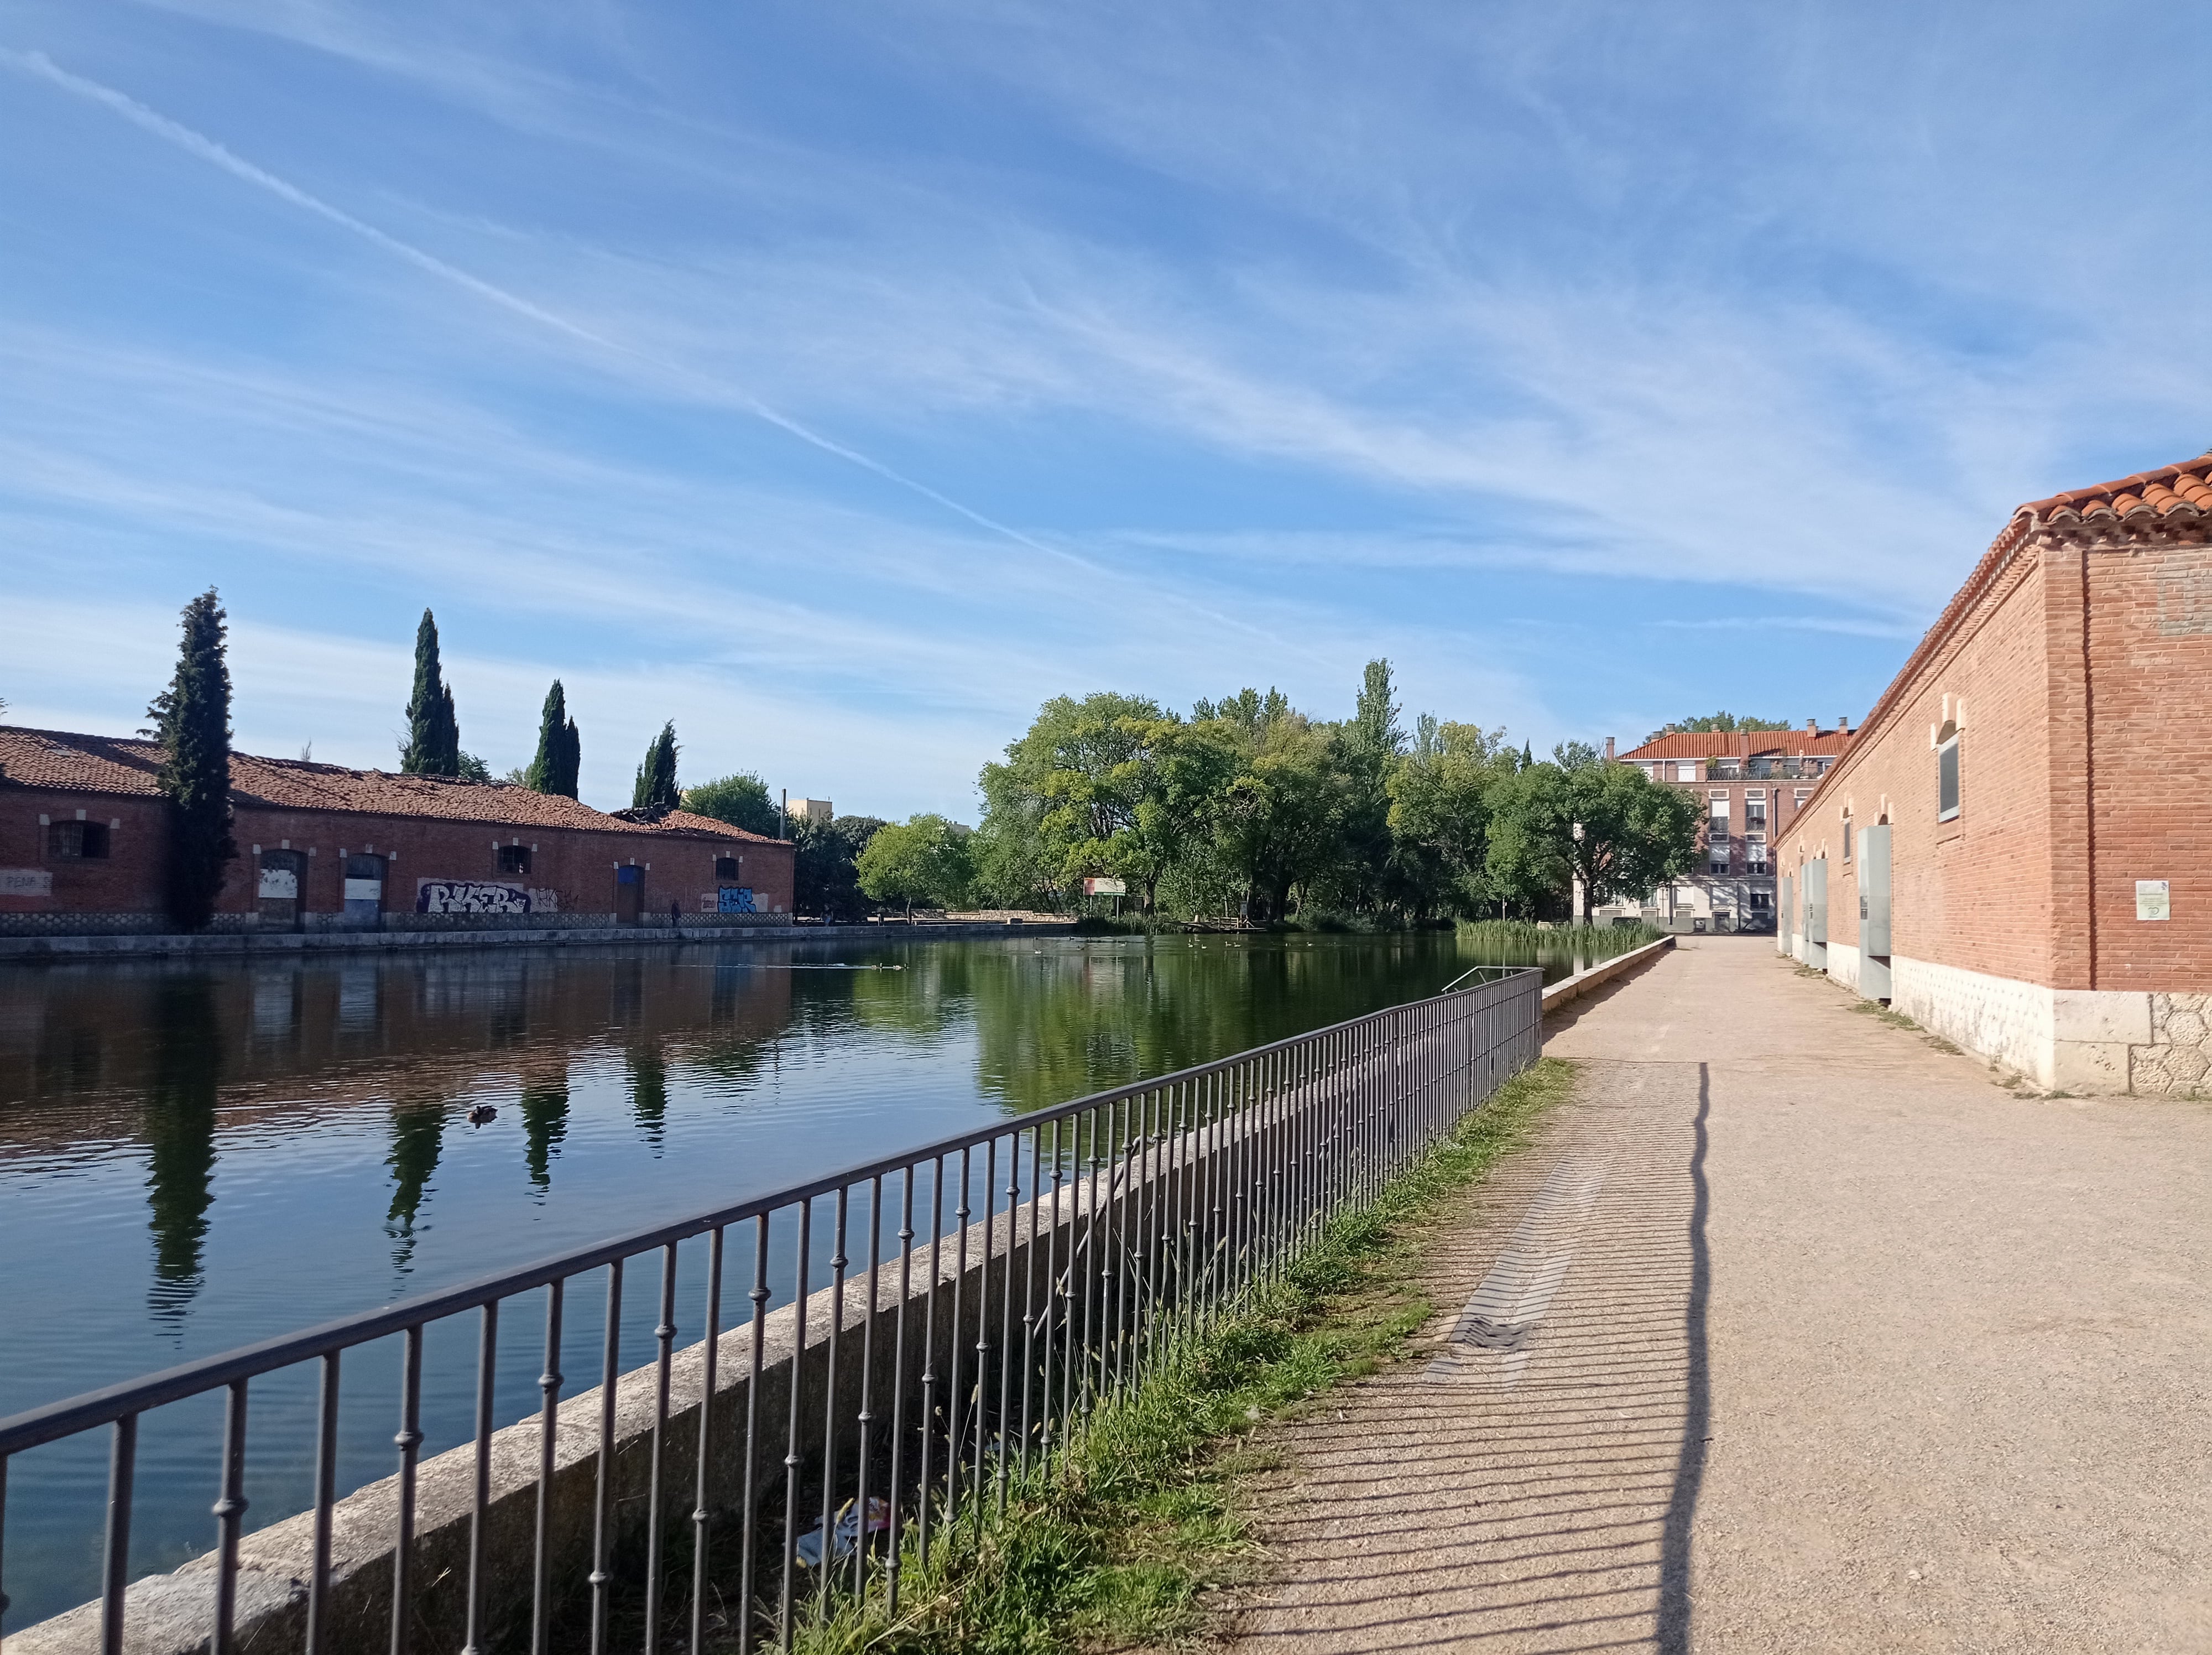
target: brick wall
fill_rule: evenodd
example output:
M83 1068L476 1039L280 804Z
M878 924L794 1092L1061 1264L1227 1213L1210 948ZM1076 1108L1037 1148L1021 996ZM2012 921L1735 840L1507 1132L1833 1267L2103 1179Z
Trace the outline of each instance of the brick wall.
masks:
M1843 822L1893 825L1893 1004L1960 1044L2062 1088L2169 1092L2200 1089L2212 1051L2199 1027L2212 979L2212 833L2203 825L2212 792L2212 755L2201 733L2212 707L2212 545L2204 524L2117 520L2025 533L1940 637L1909 666L1780 847L1778 862L1802 904L1806 862L1827 858L1831 973L1850 981L1859 957L1858 859L1844 859ZM1929 732L1951 719L1960 726L1960 815L1937 821L1938 768ZM2138 917L2136 881L2167 881L2171 918Z
M2075 780L2094 794L2094 986L2102 989L2212 990L2212 745L2206 729L2212 709L2212 545L2176 538L2165 543L2088 551L2088 701L2093 730L2087 772ZM2135 883L2141 879L2170 882L2172 919L2160 922L2137 919Z
M789 913L794 894L790 844L635 832L502 827L430 818L240 807L232 830L239 849L218 902L217 928L253 923L259 912L258 849L307 853L300 902L307 923L343 913L344 852L370 851L389 858L384 902L387 913L412 915L420 879L465 879L551 891L562 916L608 916L617 911L617 865L635 862L642 871L641 917L666 923L672 901L696 924L713 905L720 883L750 885L760 911ZM0 923L50 928L76 916L100 916L101 923L73 928L141 928L165 909L166 806L158 800L11 788L0 794L0 867L50 875L49 895L0 897ZM99 861L51 858L40 817L72 821L79 812L111 826L108 856ZM497 845L531 846L531 867L526 875L500 872ZM736 879L717 879L714 863L721 856L739 861Z
M0 915L81 911L120 915L159 913L165 908L164 862L167 838L167 806L159 800L27 788L9 789L0 805L0 870L43 875L51 885L50 896L0 894ZM108 826L108 855L95 860L50 855L48 824L76 821L81 818Z
M2002 577L1972 617L1907 682L1893 686L1878 723L1863 727L1850 750L1822 782L1781 840L1778 866L1794 879L1795 902L1802 905L1802 862L1825 855L1828 861L1828 940L1856 950L1859 942L1857 857L1844 858L1843 823L1848 812L1856 829L1887 820L1893 827L1893 952L1990 975L2047 983L2052 966L2051 696L2045 659L2045 572L2033 558L2021 558ZM1954 822L1938 823L1936 757L1929 733L1945 721L1963 703L1960 813Z

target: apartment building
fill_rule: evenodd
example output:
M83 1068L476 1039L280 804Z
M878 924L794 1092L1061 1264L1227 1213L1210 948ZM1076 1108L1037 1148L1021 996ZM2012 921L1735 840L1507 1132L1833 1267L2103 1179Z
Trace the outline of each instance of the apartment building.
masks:
M1698 800L1701 825L1698 861L1691 873L1635 905L1601 910L1597 917L1638 917L1664 928L1689 932L1774 932L1778 906L1774 850L1827 771L1849 748L1853 734L1846 717L1827 730L1808 720L1802 730L1658 734L1626 753L1615 754L1608 739L1607 758L1639 766L1654 780L1691 794Z

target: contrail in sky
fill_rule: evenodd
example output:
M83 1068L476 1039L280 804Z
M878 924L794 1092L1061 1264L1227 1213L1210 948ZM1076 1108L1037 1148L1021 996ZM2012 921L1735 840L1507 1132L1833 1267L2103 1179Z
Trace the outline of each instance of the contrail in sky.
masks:
M40 52L0 48L0 62L108 109L154 136L292 204L365 239L397 257L490 303L584 344L637 361L721 398L734 397L752 415L803 441L886 480L1016 544L1106 578L1126 578L1115 571L1005 524L780 412L748 393L611 338L460 268L339 209L115 88L70 72ZM1245 620L1188 605L1194 611L1282 646L1285 642Z

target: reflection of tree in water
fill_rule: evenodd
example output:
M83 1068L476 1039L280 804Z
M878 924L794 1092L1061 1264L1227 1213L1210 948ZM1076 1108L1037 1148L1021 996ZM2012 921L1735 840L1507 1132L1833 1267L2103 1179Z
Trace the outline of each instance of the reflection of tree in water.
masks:
M443 1134L451 1109L446 1103L397 1104L392 1110L392 1150L386 1162L395 1177L395 1190L387 1214L386 1233L395 1239L394 1269L403 1274L409 1269L415 1244L416 1219L441 1155Z
M569 1089L564 1074L559 1079L524 1084L520 1104L526 1140L526 1157L530 1177L540 1201L550 1189L550 1164L565 1137L569 1104Z
M667 1100L667 1081L665 1056L658 1043L631 1047L624 1053L631 1110L641 1134L658 1155L663 1143Z
M970 958L981 1090L1020 1111L1041 1108L1146 1076L1163 1074L1346 1019L1434 989L1431 950L1378 960L1372 947L1342 948L1293 939L1287 945L1236 943L1125 945L1030 954L977 952Z
M153 1058L146 1097L143 1135L149 1152L148 1195L155 1252L149 1304L156 1321L175 1329L203 1283L203 1249L212 1198L216 1110L223 1057L211 980L196 976L165 977L157 983L149 1006Z

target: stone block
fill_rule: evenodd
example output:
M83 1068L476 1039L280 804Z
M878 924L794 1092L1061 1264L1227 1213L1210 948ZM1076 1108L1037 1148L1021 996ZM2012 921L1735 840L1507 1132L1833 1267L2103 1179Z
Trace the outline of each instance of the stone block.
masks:
M2059 989L2052 994L2053 1035L2057 1042L2149 1044L2152 1039L2151 996L2148 993Z
M2053 1043L2051 1084L2055 1089L2083 1095L2118 1095L2130 1091L2130 1044L2124 1041L2059 1041Z

